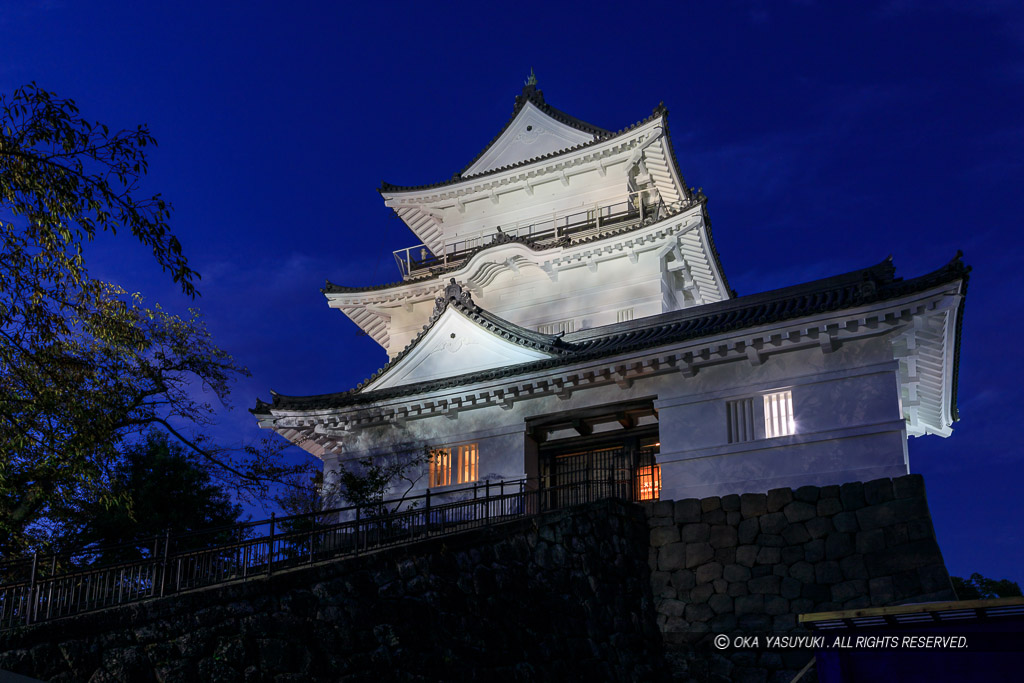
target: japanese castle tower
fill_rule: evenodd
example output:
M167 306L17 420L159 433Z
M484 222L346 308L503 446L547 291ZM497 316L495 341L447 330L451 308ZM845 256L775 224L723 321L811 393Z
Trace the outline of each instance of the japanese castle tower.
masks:
M351 460L401 457L430 448L436 457L423 470L414 490L441 493L478 481L530 480L532 488L629 472L639 497L677 499L899 476L908 473L907 436L950 435L956 412L958 345L968 270L958 259L914 279L896 278L891 260L824 279L738 298L729 287L715 248L704 195L686 186L675 159L664 106L625 130L613 132L585 123L548 105L531 74L504 129L459 173L449 180L413 187L384 184L379 193L422 243L395 253L402 279L392 284L356 288L328 283L323 291L330 306L339 309L386 350L390 361L356 388L331 394L297 397L275 394L252 410L260 422L324 461L326 476Z

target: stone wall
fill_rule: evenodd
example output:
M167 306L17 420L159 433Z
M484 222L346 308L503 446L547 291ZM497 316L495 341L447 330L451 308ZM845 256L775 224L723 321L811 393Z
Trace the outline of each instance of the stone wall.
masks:
M956 600L933 530L921 476L911 476L832 486L772 490L765 494L746 494L645 504L650 530L649 565L658 621L675 678L682 680L748 681L790 680L812 655L806 652L777 653L715 652L708 634L799 633L797 614L936 600Z
M292 571L242 584L224 586L37 625L0 635L0 668L52 681L303 681L478 680L490 682L524 680L666 680L661 641L655 622L647 564L647 527L640 507L605 500L592 505L357 558Z

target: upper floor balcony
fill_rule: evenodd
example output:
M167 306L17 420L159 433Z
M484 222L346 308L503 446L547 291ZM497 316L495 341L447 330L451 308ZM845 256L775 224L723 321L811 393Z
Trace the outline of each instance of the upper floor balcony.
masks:
M404 280L441 273L457 267L479 249L505 237L528 239L540 248L575 242L601 234L629 228L648 220L655 220L666 214L664 202L650 200L651 190L641 190L628 193L606 202L550 214L532 219L493 227L445 242L442 253L436 254L426 245L421 244L394 251L394 257Z

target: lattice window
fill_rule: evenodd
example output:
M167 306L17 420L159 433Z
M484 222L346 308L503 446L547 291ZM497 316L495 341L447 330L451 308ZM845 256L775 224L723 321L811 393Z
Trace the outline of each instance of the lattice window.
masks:
M795 434L795 425L792 395L791 391L782 391L763 396L764 403L765 433L766 438L771 438Z
M627 308L621 309L617 312L617 322L623 322L630 321L634 319L634 309L631 307Z
M745 398L727 402L728 443L740 443L755 440L753 406L753 398Z
M660 498L661 486L660 465L656 464L638 467L636 474L637 500L656 500Z
M453 447L433 448L429 471L429 484L431 488L451 485L455 483L469 483L479 480L479 449L478 444L474 443Z

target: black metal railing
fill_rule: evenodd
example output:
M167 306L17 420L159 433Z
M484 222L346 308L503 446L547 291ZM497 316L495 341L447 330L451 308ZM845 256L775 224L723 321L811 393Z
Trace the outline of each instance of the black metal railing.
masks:
M567 506L613 497L632 500L638 497L637 482L629 475L622 479L607 477L548 487L540 480L481 482L469 487L435 492L367 506L352 506L287 517L278 517L184 534L165 534L137 544L84 549L70 554L40 555L0 565L0 629L7 629L156 597L179 593L225 582L244 580L327 559L344 557L497 524ZM130 555L134 558L111 562L109 558Z

